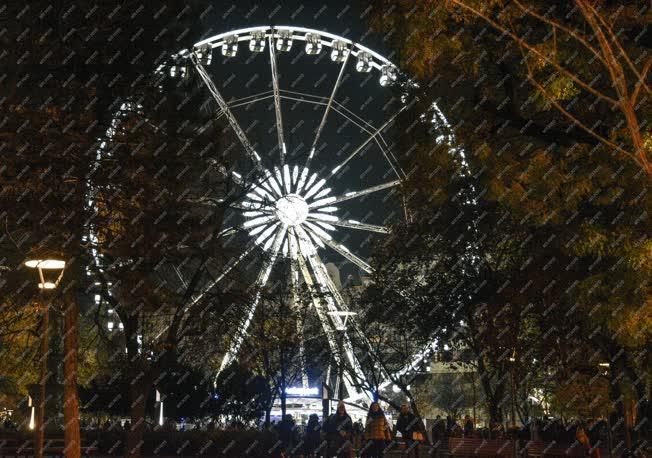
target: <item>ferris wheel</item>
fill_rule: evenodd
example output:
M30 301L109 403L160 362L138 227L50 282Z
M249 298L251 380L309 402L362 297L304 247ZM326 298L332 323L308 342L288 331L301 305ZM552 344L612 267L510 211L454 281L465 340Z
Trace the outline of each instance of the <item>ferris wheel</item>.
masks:
M407 104L389 90L398 77L398 70L389 60L370 49L346 38L323 31L291 26L263 26L234 30L202 40L189 49L178 52L169 71L171 76L184 77L195 71L219 109L217 116L224 118L248 159L246 167L229 172L236 183L243 183L251 176L257 177L242 199L233 206L239 217L238 223L223 229L222 236L243 232L249 238L242 252L227 264L221 274L192 300L197 302L214 287L236 266L258 250L266 252L257 269L255 296L242 317L240 326L231 338L230 346L222 361L220 371L236 359L260 299L260 291L270 280L272 268L283 259L287 261L290 284L296 289L301 282L324 295L313 299L314 310L334 357L338 363L342 353L357 377L365 377L346 330L357 326L343 294L327 270L324 256L339 256L364 272L371 273L373 269L356 248L345 241L350 239L348 232L386 234L390 231L383 220L374 222L363 199L392 192L405 176L383 135ZM299 58L315 60L331 69L319 77L319 88L329 87L317 94L296 90L296 78L289 77L291 70L283 67L284 62L290 66ZM269 106L268 111L257 109L263 117L266 111L273 120L273 135L258 141L250 138L265 127L256 119L245 125L240 117L256 111L255 105ZM390 102L369 116L368 105L360 104L358 110L342 101L361 96L374 102L385 97L393 103L394 109L386 109ZM229 68L237 55L247 63L265 62L265 70L241 77ZM341 130L328 134L331 140L339 135L347 138L337 154L322 145L328 127L349 128L355 135L341 134ZM265 79L264 90L255 93L250 87L233 96L235 84ZM365 394L354 388L352 380L344 378L348 399L358 399ZM383 164L383 171L373 181L368 170L378 167ZM289 116L297 117L296 110L301 112L300 118L290 130ZM350 86L356 74L360 82ZM338 331L343 333L342 341L338 342ZM288 116L290 106L296 112ZM356 169L355 161L364 163ZM348 206L345 212L341 207L345 202Z

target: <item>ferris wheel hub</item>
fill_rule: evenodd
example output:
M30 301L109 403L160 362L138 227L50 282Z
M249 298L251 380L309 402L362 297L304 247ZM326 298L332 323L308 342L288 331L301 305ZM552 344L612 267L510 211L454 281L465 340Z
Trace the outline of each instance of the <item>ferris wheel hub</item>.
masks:
M288 226L296 226L302 224L307 218L309 211L308 205L302 197L296 194L287 194L278 199L275 204L275 213L279 220L284 224Z

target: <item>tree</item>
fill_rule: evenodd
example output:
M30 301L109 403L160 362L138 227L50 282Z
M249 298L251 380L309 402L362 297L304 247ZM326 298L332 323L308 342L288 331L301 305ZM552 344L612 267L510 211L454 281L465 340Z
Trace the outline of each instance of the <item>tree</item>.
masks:
M36 303L25 305L21 299L17 301L6 295L0 306L0 357L4 363L0 374L0 403L5 406L13 406L18 405L21 399L26 399L28 392L28 385L34 382L37 378L38 364L36 363L38 356L34 354L38 346L38 337L34 333L35 325L39 320L40 310Z
M313 347L304 341L308 324L306 319L310 309L310 293L288 283L287 277L283 277L262 291L252 323L240 350L241 362L252 369L254 373L262 377L271 389L271 396L265 410L265 423L269 426L271 409L275 399L280 399L282 416L285 417L286 411L287 388L303 382L303 376L307 377L308 362L312 360L309 353Z
M450 56L447 51L456 52L455 63L466 69L465 75L479 77L490 55L477 53L484 48L479 37L496 37L501 55L498 66L509 67L511 78L522 77L530 84L530 100L520 111L527 112L526 106L533 102L544 111L553 112L572 129L577 128L610 151L632 160L652 178L650 129L643 120L649 117L652 106L648 98L652 94L648 76L652 62L648 47L641 38L649 18L649 6L641 1L625 5L607 2L596 3L585 0L569 2L545 2L534 0L484 2L475 0L452 0L444 3L425 0L412 5L406 3L390 10L393 14L376 16L376 26L386 29L407 27L409 37L400 44L406 49L416 51L405 53L405 63L420 77L433 77L434 64ZM513 105L514 93L503 99L504 105ZM463 33L456 33L452 30L461 28ZM602 114L611 113L606 120ZM603 123L595 123L596 119L602 119Z
M446 372L439 374L433 374L428 381L424 382L416 391L415 397L419 405L426 407L433 406L444 411L445 414L456 420L461 419L465 412L474 406L472 389L469 389L468 382L463 373Z
M478 367L486 366L488 377L479 376L485 391L499 403L504 396L508 362L513 352L524 368L535 358L560 381L580 371L575 357L580 348L589 352L594 373L601 358L614 361L610 366L612 397L620 416L624 418L623 394L630 384L639 386L637 396L642 406L649 395L639 384L645 372L624 369L643 347L627 348L622 338L623 318L636 315L649 296L649 231L645 228L651 203L637 139L618 112L594 100L596 96L564 72L553 73L554 43L560 64L573 66L574 76L596 78L601 59L561 28L532 17L544 4L525 2L527 13L516 4L483 4L483 15L499 18L521 37L527 32L529 48L513 41L455 0L430 9L430 2L393 4L388 12L380 2L371 11L372 23L388 32L404 67L415 72L420 85L411 87L421 102L406 112L396 140L405 152L401 160L410 177L402 190L412 222L399 230L393 249L376 264L389 266L387 275L379 274L378 282L386 282L410 256L400 256L407 247L422 258L414 267L429 269L434 275L425 277L422 287L430 301L458 314L455 328L475 339ZM620 35L631 39L621 44L629 55L645 51L645 43L636 39L645 17L628 13L635 10L604 3L604 14L623 29ZM553 2L546 18L588 27L587 19L569 3ZM638 157L637 162L585 130L564 126L567 118L556 108L560 104L601 136ZM544 77L554 92L556 104L529 84ZM613 96L610 75L595 80L594 89ZM533 54L543 46L550 50L540 67L533 67ZM515 337L524 328L533 328L536 346ZM637 116L645 117L650 104L641 98ZM628 90L632 95L637 79L630 68ZM416 286L404 283L408 291L417 291ZM425 329L433 329L433 322L423 323ZM431 266L441 261L439 272Z
M233 424L253 422L260 419L263 415L271 397L271 390L262 376L258 376L245 367L235 362L219 374L216 382L217 412L230 418Z
M65 293L67 331L65 356L66 400L64 409L66 418L66 445L70 456L79 456L79 435L76 409L77 303L93 285L87 272L95 263L89 241L90 224L99 224L98 208L88 204L93 185L102 186L97 165L98 152L104 149L120 107L129 102L131 107L147 105L139 99L152 89L152 78L165 56L196 38L187 32L194 21L202 17L198 2L169 2L153 14L148 14L139 2L103 2L99 5L81 5L67 0L56 4L40 1L27 5L13 4L2 9L0 19L4 33L1 39L6 50L1 58L9 72L1 108L5 122L0 128L1 148L7 152L2 168L1 217L6 232L1 241L4 256L10 269L18 271L27 254L36 256L45 251L54 251L69 263L61 288ZM10 291L15 283L7 282L2 286ZM111 170L118 170L121 164L112 163ZM131 151L137 151L138 140Z
M365 325L353 325L348 335L352 350L358 356L359 368L353 367L347 359L344 360L346 374L351 381L353 386L371 395L374 400L383 400L399 411L401 404L384 392L390 386L404 395L409 401L415 415L422 421L422 417L411 386L418 376L419 370L423 368L423 360L414 361L415 356L426 350L429 355L432 333L426 336L418 332L409 316L401 314L403 320L395 319L396 307L401 304L391 303L391 295L386 292L384 287L377 288L371 287L367 288L356 302L356 309L364 312L357 316L357 322Z

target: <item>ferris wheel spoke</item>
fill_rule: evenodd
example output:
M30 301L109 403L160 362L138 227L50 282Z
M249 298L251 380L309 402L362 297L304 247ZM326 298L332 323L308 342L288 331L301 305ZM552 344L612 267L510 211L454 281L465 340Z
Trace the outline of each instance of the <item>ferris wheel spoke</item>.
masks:
M256 290L254 299L246 312L244 321L238 330L229 349L222 360L218 374L222 372L235 358L246 335L251 322L260 299L261 290L267 283L271 274L272 269L278 257L282 242L285 236L286 228L282 227L277 232L274 238L270 258L264 263L258 276L255 285Z
M395 180L393 181L370 187L362 190L349 192L339 196L332 196L317 200L309 204L309 208L317 210L322 207L332 205L336 203L360 197L372 193L397 186L402 182L399 180Z
M403 106L400 110L389 119L380 127L377 129L357 148L343 161L339 164L331 171L331 175L335 174L361 151L385 129L389 125L393 122L396 118L407 106Z
M331 310L335 311L339 309L346 311L348 311L348 306L329 274L324 263L317 253L309 257L308 260L319 281L326 286L338 307L331 306ZM334 316L333 318L336 323L336 326L343 326L344 324L340 317Z
M267 202L259 201L243 201L241 202L234 202L229 204L230 208L250 212L259 212L268 213L273 211L273 207ZM244 215L247 216L256 216L252 214L250 215Z
M261 92L256 94L250 95L244 97L232 99L228 102L229 107L233 108L267 99L268 98L273 95L272 89L267 91Z
M337 103L335 100L331 107L332 111L336 112L352 124L357 127L362 131L366 132L371 135L373 134L373 129L366 127L360 122L355 120L351 115L344 112L337 108ZM304 98L299 98L286 95L281 95L281 99L293 101L297 102L308 103L314 105L327 106L327 101L317 101L307 100ZM377 138L381 137L381 135L378 135Z
M192 306L200 301L207 294L235 267L253 250L256 245L252 240L247 245L242 253L236 258L232 258L225 266L221 273L203 289L201 293L193 297L188 306ZM233 228L228 228L219 235L224 236L225 231L229 231L233 230L233 233L237 230Z
M302 385L305 389L309 387L309 382L305 364L305 340L304 331L301 320L297 320L297 334L299 337L299 358L300 370ZM301 309L301 305L299 301L299 293L298 289L299 285L299 269L296 261L292 260L290 263L290 274L292 297L293 306L297 309ZM290 233L288 232L289 243L292 243Z
M357 126L366 131L371 133L375 127L366 120L336 100L333 99L331 109L339 113L348 119ZM323 96L296 91L286 90L280 90L282 98L287 97L283 94L289 94L295 96L292 100L309 103L317 104L326 106L329 99Z
M231 226L222 230L218 235L218 237L228 237L236 233L243 228L240 226Z
M314 273L318 283L327 290L323 293L331 293L326 295L326 302L331 312L337 312L341 311L348 312L348 307L344 299L329 275L325 265L316 252L308 257L308 261ZM331 313L330 317L336 329L343 333L342 338L342 345L349 364L357 379L361 381L365 379L364 373L360 364L354 352L347 330L346 323L340 315L336 313ZM359 397L359 393L355 389L351 380L347 377L345 384L350 397L355 398ZM353 322L354 329L357 329L357 325ZM370 393L364 392L371 399Z
M326 312L325 311L319 298L315 297L312 293L317 287L320 281L316 275L317 282L314 281L307 266L306 260L302 254L298 254L297 261L305 283L311 291L311 298L329 345L332 353L338 365L344 363L341 358L336 334ZM352 367L356 372L356 376L364 378L360 365L354 353L348 336L344 333L343 346L348 360ZM344 381L347 391L351 395L357 395L355 388L349 377L346 377ZM326 302L330 310L338 310L332 303L332 298L327 298Z
M433 339L419 352L417 353L407 365L400 370L390 375L386 375L384 381L379 385L379 389L383 389L409 372L418 370L422 363L432 356L436 349L437 344L437 340Z
M366 272L370 274L373 270L370 265L362 259L353 253L345 246L335 241L329 236L324 236L323 231L310 230L310 233L320 239L323 243L331 248Z
M376 225L365 223L359 222L355 220L345 220L337 218L336 220L330 219L326 221L323 221L317 218L309 216L308 220L320 223L326 223L331 225L336 226L368 231L372 232L388 234L390 231L390 229L384 226Z
M270 34L269 39L269 43L270 63L272 78L274 100L276 119L277 134L281 166L285 163L286 150L284 136L280 100L279 79L277 65L275 49L273 38L273 34Z
M206 70L193 52L191 59L200 77L217 103L223 113L226 117L231 127L242 144L247 154L254 163L257 168L262 168L260 156L256 152L240 126L237 120L231 111L226 101L217 88L215 84Z
M315 153L318 142L322 131L324 127L336 93L339 86L350 55L348 52L343 62L331 93L325 110L318 128L313 141L306 164L306 167L309 168L312 159Z
M276 218L272 215L261 215L261 216L251 219L243 223L243 228L247 229L251 229L257 226L266 225Z

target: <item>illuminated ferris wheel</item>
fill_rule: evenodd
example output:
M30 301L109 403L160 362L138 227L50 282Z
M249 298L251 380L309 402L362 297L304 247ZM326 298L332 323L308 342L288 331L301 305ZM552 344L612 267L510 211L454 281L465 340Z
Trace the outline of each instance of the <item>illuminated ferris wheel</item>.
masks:
M170 69L171 76L183 77L195 71L220 109L217 116L225 118L247 156L248 169L230 171L235 182L244 184L249 176L259 177L247 188L245 197L233 206L240 220L223 231L224 236L241 232L246 234L248 241L240 255L229 262L223 272L194 301L198 301L233 268L260 249L268 255L261 258L256 278L256 290L260 291L268 282L274 265L283 259L287 261L290 284L296 289L302 282L321 293L320 300L313 299L314 310L333 354L338 362L341 348L349 366L360 378L364 376L346 331L348 318L352 315L340 290L327 271L323 253L342 257L366 273L371 273L372 268L355 247L346 243L348 231L384 234L389 232L383 221L370 221L367 205L359 202L369 196L391 193L405 176L383 134L407 104L391 95L390 88L397 78L397 69L389 60L368 48L343 37L322 31L292 26L261 26L229 31L198 42L191 49L178 52ZM332 69L330 75L325 73L320 82L329 81L327 91L319 95L298 91L281 66L294 54L319 61ZM340 100L349 99L343 86L352 74L361 79L354 92L362 91L371 100L381 97L393 98L396 107L392 110L377 110L373 121L363 107L358 113ZM239 115L257 105L267 105L274 124L273 135L267 143L251 140L251 135L264 128L256 120L245 126ZM260 300L258 291L241 319L241 325L231 339L230 346L222 361L220 372L236 358ZM346 143L336 155L321 148L323 134L330 125L355 126L356 136L347 136ZM287 105L309 107L302 110L300 125L312 118L313 128L303 127L303 139L296 146L288 139ZM248 62L265 60L265 70L249 77L233 77L235 70L226 70L237 54ZM246 84L261 77L267 79L266 90L253 94L249 89L237 96L231 95L232 88L239 82ZM384 164L381 178L372 181L368 172L355 174L353 163L361 160L368 163ZM344 383L350 399L362 396L345 377ZM355 329L355 319L350 317L348 329ZM344 180L340 179L346 172L355 175ZM273 154L260 153L263 148L273 150ZM340 347L337 332L344 333ZM297 144L296 127L291 130ZM341 207L345 202L348 206L345 212ZM289 154L299 149L301 154ZM349 185L343 190L343 180Z

